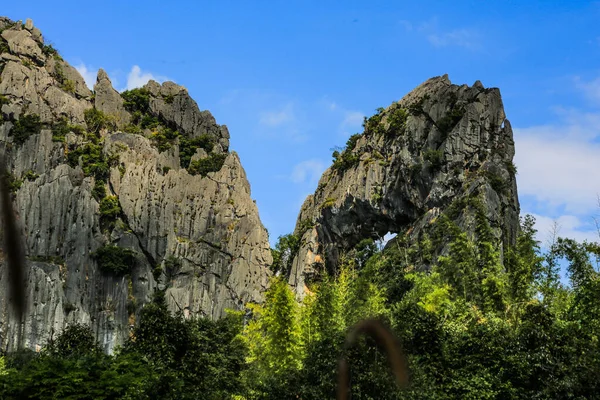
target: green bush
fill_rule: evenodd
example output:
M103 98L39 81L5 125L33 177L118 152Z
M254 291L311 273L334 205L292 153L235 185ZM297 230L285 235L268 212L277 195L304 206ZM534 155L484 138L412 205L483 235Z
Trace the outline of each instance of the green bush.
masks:
M43 45L42 48L42 53L47 56L53 56L58 54L57 50L55 49L54 48L52 45L48 44L49 45Z
M101 180L107 180L110 170L109 165L103 153L102 145L89 143L69 152L67 157L69 165L74 168L78 165L80 157L82 162L82 168L86 176L95 176L96 179Z
M118 198L117 196L107 196L100 201L100 213L101 217L110 220L114 220L118 217L121 212L121 209Z
M168 104L172 104L174 101L174 95L165 95L166 96L163 96L164 101Z
M98 343L95 339L94 334L90 327L86 325L78 323L74 323L66 327L54 341L49 342L48 346L45 348L45 352L60 357L68 358L71 357L77 357L93 353L100 353L101 349Z
M207 134L202 134L199 136L194 138L180 137L179 148L180 160L180 164L182 168L189 168L191 159L194 154L195 154L197 149L200 148L204 149L208 154L214 149L215 139L211 135Z
M498 174L490 170L485 170L484 174L493 190L500 194L505 192L508 188L508 186L504 179Z
M142 114L146 114L150 112L149 102L150 96L149 91L143 88L135 88L137 89L128 90L121 93L121 97L125 100L123 104L126 109L131 112L139 112Z
M10 132L13 137L14 144L21 145L32 135L40 133L43 126L43 124L40 119L39 115L33 114L28 114L26 115L22 115L15 123Z
M102 111L92 108L84 111L84 116L89 132L98 135L102 129L115 129L115 125L114 120L111 116L105 115Z
M517 174L517 168L513 161L507 161L506 163L506 167L509 173L514 176L515 175Z
M170 149L175 141L179 136L179 132L175 130L171 129L167 127L162 127L156 131L151 134L151 139L153 143L161 153Z
M429 149L424 152L423 156L424 160L430 163L433 169L437 170L438 169L442 166L444 159L444 154L442 150L437 150Z
M384 108L380 107L376 110L378 112L369 118L365 117L363 122L364 134L370 135L376 133L381 133L384 128L380 125L383 116Z
M330 207L334 206L336 199L334 198L328 198L321 204L320 209L330 208Z
M191 162L187 170L192 175L200 175L204 177L210 172L216 172L220 170L228 154L217 154L211 153L208 157L198 160Z
M408 113L406 109L402 108L396 104L390 111L388 118L389 125L388 134L399 134L404 132L406 126L406 122L408 118Z
M444 140L451 131L462 118L465 113L464 107L454 106L452 109L436 122L437 129L443 134Z
M65 138L67 134L72 132L79 135L83 135L85 132L84 128L76 125L72 125L69 123L67 118L63 117L58 120L59 121L52 125L52 140L56 142L65 142Z
M0 54L5 53L10 53L10 49L8 44L6 40L0 36Z
M75 93L75 83L73 80L65 79L61 87L63 91L73 94Z
M332 155L333 159L333 164L332 168L336 170L344 171L355 166L359 164L360 160L360 156L352 152L356 146L358 141L362 135L357 133L351 136L347 141L345 148L340 152L336 150Z
M124 132L132 134L139 134L142 132L140 127L138 125L130 123L123 128L123 132Z
M19 179L13 174L9 172L7 172L6 177L8 188L11 193L13 193L17 191L22 185L23 181Z
M59 61L55 64L54 71L53 76L54 76L58 83L63 84L66 79L62 65Z
M35 180L40 176L32 170L27 170L23 176L24 179L28 179L26 180L33 181Z
M119 247L115 245L106 245L96 250L92 255L97 262L99 267L102 272L109 273L119 276L129 273L136 263L136 254L133 250Z
M92 195L97 201L101 201L102 199L106 197L106 191L105 182L97 179L92 190Z

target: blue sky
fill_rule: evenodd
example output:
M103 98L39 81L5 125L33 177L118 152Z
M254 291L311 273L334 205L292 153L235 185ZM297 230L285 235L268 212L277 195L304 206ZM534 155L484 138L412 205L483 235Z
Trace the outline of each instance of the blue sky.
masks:
M269 1L224 1L209 3L193 1L113 1L93 2L71 1L30 1L4 3L2 13L15 20L31 18L51 44L93 84L98 67L106 69L118 90L142 85L149 79L172 80L186 87L202 109L209 109L220 124L228 125L231 135L231 149L239 153L272 243L278 236L292 231L302 200L316 188L318 178L331 161L331 147L344 144L350 134L361 131L362 117L394 102L428 78L447 73L454 84L471 84L480 79L485 86L500 87L507 115L515 132L521 212L535 214L542 242L546 240L553 221L559 222L561 235L582 239L597 239L593 216L600 213L596 197L600 192L600 58L600 2L566 1L386 1Z

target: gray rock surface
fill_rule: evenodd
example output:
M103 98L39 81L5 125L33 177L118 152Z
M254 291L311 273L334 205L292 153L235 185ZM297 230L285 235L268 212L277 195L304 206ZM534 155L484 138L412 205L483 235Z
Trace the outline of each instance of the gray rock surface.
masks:
M107 114L115 116L115 121L118 127L122 128L130 122L131 116L125 109L123 105L123 99L119 93L114 89L108 76L103 69L99 69L95 86L94 84L95 100L95 108Z
M103 348L109 352L127 339L140 311L151 299L158 287L165 288L171 311L183 309L186 315L206 315L212 318L221 318L227 308L240 309L247 301L260 302L269 278L268 267L272 262L267 233L260 221L245 173L236 154L228 151L229 134L226 127L218 125L208 111L201 111L184 88L173 83L148 83L152 111L163 123L177 127L182 136L192 137L205 133L213 135L216 145L213 153L227 155L220 171L193 176L180 166L178 140L173 141L171 148L159 154L149 132L130 134L103 128L99 133L102 153L112 158L106 189L109 195L117 196L122 211L111 228L101 222L99 201L91 194L97 180L84 170L81 158L77 167L69 166L68 155L88 140L84 135L70 132L62 139L53 137L53 125L65 116L69 124L85 127L84 111L95 106L122 126L129 122L129 113L123 108L123 100L102 70L99 74L94 101L78 72L58 56L45 56L28 31L1 17L0 26L5 26L2 37L9 45L10 53L0 55L0 94L9 101L2 105L0 124L0 147L6 148L10 171L23 184L12 194L24 237L28 267L26 278L26 311L22 321L16 321L10 311L7 287L7 271L0 253L0 348L10 350L22 346L38 350L70 322L90 323ZM117 276L101 271L92 253L108 243L135 251L136 261L128 275ZM30 135L21 143L15 143L12 131L15 122L27 114L38 114L42 122L41 131ZM178 268L167 268L165 260L177 259ZM73 81L74 85L64 85L65 80ZM209 155L199 151L196 157Z
M305 281L315 272L315 266L324 262L328 269L335 269L340 254L352 248L364 238L381 239L387 233L407 233L412 240L417 240L420 232L453 202L471 196L481 200L485 214L502 249L515 242L518 228L519 207L515 177L511 167L514 154L514 145L511 127L505 115L499 90L495 88L487 89L478 81L471 87L454 85L446 75L427 80L399 101L381 112L380 122L361 135L351 153L358 160L348 169L329 167L321 177L316 192L308 197L302 206L295 231L301 238L301 247L294 260L289 282L295 289L299 298L303 297ZM475 216L471 209L464 208L455 221L459 226L472 234L475 228ZM397 109L405 109L408 115L403 129L392 129L390 125ZM446 249L437 249L439 255ZM305 226L315 226L306 230Z

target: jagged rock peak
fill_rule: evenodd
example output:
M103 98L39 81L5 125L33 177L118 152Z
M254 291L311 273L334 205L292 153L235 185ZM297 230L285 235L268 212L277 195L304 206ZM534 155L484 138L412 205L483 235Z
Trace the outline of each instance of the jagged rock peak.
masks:
M229 134L225 125L218 125L210 112L200 110L185 88L169 81L162 84L150 81L141 89L118 93L104 70L99 70L93 95L77 71L67 63L53 47L44 44L33 23L20 24L0 16L0 145L5 149L14 191L14 203L23 229L28 267L26 279L26 309L22 325L12 317L7 299L7 269L0 258L0 301L0 348L10 350L22 345L37 350L72 321L89 323L106 351L110 352L125 341L141 310L156 290L164 290L171 311L183 310L185 315L203 315L219 319L228 308L241 309L248 302L260 302L270 274L268 267L272 262L267 233L260 220L244 170L236 153L229 151ZM106 264L106 258L120 261Z
M340 254L349 250L365 238L379 239L389 232L405 235L409 241L417 241L428 229L429 223L442 213L450 213L459 227L472 234L478 213L484 214L502 248L514 243L518 226L519 207L516 188L515 171L513 163L514 147L511 127L506 119L499 89L485 89L478 80L472 87L451 84L448 74L425 81L401 99L366 120L364 133L351 137L343 151L334 153L335 162L324 173L314 194L307 198L301 209L295 232L301 239L301 246L290 273L290 282L301 297L305 281L325 265L334 271ZM445 243L439 243L435 256L446 252ZM477 198L478 210L463 205L473 203Z

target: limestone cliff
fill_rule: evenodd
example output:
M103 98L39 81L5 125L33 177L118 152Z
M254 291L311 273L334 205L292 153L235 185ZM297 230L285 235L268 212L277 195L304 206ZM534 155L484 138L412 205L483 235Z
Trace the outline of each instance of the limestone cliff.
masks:
M473 237L478 212L484 213L499 243L501 254L507 245L514 244L519 224L519 208L513 160L514 145L511 127L505 115L499 89L487 89L478 81L472 86L452 84L446 75L428 80L400 100L365 121L363 134L352 136L344 150L334 153L335 162L323 175L314 194L307 197L301 209L295 232L301 239L300 249L292 264L289 281L301 298L305 282L321 268L335 269L341 253L350 249L365 238L379 239L389 232L402 234L403 238L417 244L425 229L443 212ZM433 252L435 256L445 253L447 246L443 244ZM425 263L414 267L428 268Z
M268 279L271 258L267 233L260 221L257 208L250 195L250 187L237 154L229 151L229 134L225 125L218 125L209 111L201 111L185 89L171 82L161 84L151 81L142 89L121 93L114 89L106 73L100 69L93 93L87 88L83 79L51 46L44 44L42 35L29 19L25 25L0 17L0 143L7 155L13 191L13 199L23 233L28 261L25 315L20 325L10 314L6 266L0 263L0 347L11 350L20 344L30 348L38 348L71 321L90 323L100 342L108 352L127 338L138 313L157 288L165 289L171 310L219 318L227 308L240 309L247 301L261 301Z

